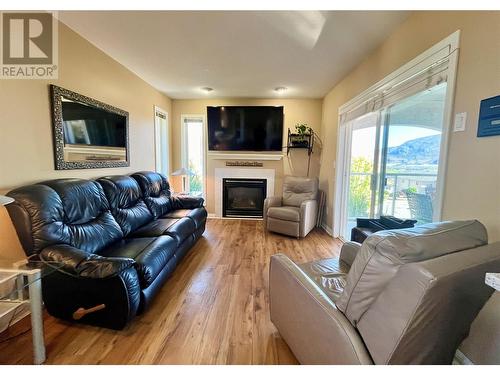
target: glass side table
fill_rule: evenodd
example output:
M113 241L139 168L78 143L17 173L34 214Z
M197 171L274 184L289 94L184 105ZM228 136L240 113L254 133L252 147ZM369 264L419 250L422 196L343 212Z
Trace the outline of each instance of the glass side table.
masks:
M46 360L43 326L42 303L42 295L41 288L42 278L58 269L62 268L62 264L53 262L46 262L46 263L23 260L18 262L0 260L0 333L29 314L31 315L31 326L33 341L33 346L34 364L41 364Z

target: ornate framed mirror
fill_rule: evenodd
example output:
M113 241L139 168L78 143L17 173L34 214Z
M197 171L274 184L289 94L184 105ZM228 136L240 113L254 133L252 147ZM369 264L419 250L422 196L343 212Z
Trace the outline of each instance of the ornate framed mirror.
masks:
M50 91L52 106L55 170L102 168L125 167L130 166L129 153L129 116L128 112L77 93L54 85L50 85Z

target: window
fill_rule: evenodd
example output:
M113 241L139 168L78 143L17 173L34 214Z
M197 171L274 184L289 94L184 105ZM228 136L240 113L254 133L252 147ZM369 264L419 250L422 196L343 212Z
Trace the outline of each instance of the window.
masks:
M446 88L446 82L423 91L379 111L370 113L350 122L346 127L349 134L347 154L349 177L345 182L347 187L347 214L342 233L345 238L349 238L350 231L356 224L356 218L370 218L386 215L415 219L420 224L432 222L436 198L436 188L440 155L441 136L443 129L443 117Z
M339 112L339 130L334 235L349 239L351 230L356 224L356 218L375 218L385 215L417 220L417 224L440 220L447 139L451 115L451 106L457 57L458 32L452 35L342 107Z
M193 195L200 196L205 196L205 160L206 148L204 116L200 115L183 115L181 118L183 143L182 158L183 166L189 170L190 174L187 180L186 191Z

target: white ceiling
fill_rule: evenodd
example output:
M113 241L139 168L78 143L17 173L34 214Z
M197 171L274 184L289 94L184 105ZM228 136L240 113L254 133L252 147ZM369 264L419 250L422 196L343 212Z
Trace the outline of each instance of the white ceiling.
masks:
M277 97L274 87L283 86L289 88L281 97L296 98L321 98L339 81L378 45L408 16L408 12L390 11L220 11L92 11L60 11L59 16L60 20L156 88L172 98L181 99L207 97ZM215 89L212 93L206 94L200 89L207 86Z

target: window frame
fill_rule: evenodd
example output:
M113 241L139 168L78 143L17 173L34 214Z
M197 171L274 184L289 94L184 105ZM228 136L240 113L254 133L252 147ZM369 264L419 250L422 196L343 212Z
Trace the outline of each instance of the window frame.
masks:
M155 159L155 171L159 173L165 173L167 177L171 174L171 144L170 140L171 138L170 129L169 116L167 111L155 105L154 108L154 127ZM162 171L162 161L160 160L162 152L162 145L161 138L162 130L160 126L160 122L161 121L157 120L162 118L157 114L159 113L165 116L166 125L166 129L165 133L167 138L165 143L167 148L167 155L166 160L163 161L166 165L165 171Z
M447 88L443 118L443 128L441 136L440 154L438 172L436 183L436 204L433 216L434 221L441 221L443 208L448 149L453 117L453 105L455 94L459 49L460 29L453 33L396 70L343 105L339 107L337 130L337 151L336 160L332 163L335 171L333 209L334 216L333 237L341 237L343 224L341 223L346 206L344 199L348 186L345 182L348 177L345 173L349 171L347 164L348 154L350 146L349 132L346 126L351 122L342 119L348 112L353 110L365 102L396 85L401 84L410 77L419 73L422 69L438 62L443 58L443 52L448 46Z
M206 177L207 173L207 130L206 115L202 114L182 114L181 117L181 166L187 168L188 168L188 145L186 119L197 119L202 121L202 134L203 138L202 143L203 143L202 158L202 189L203 187L202 197L206 199L207 185ZM190 190L189 181L188 177L187 185L187 189Z

